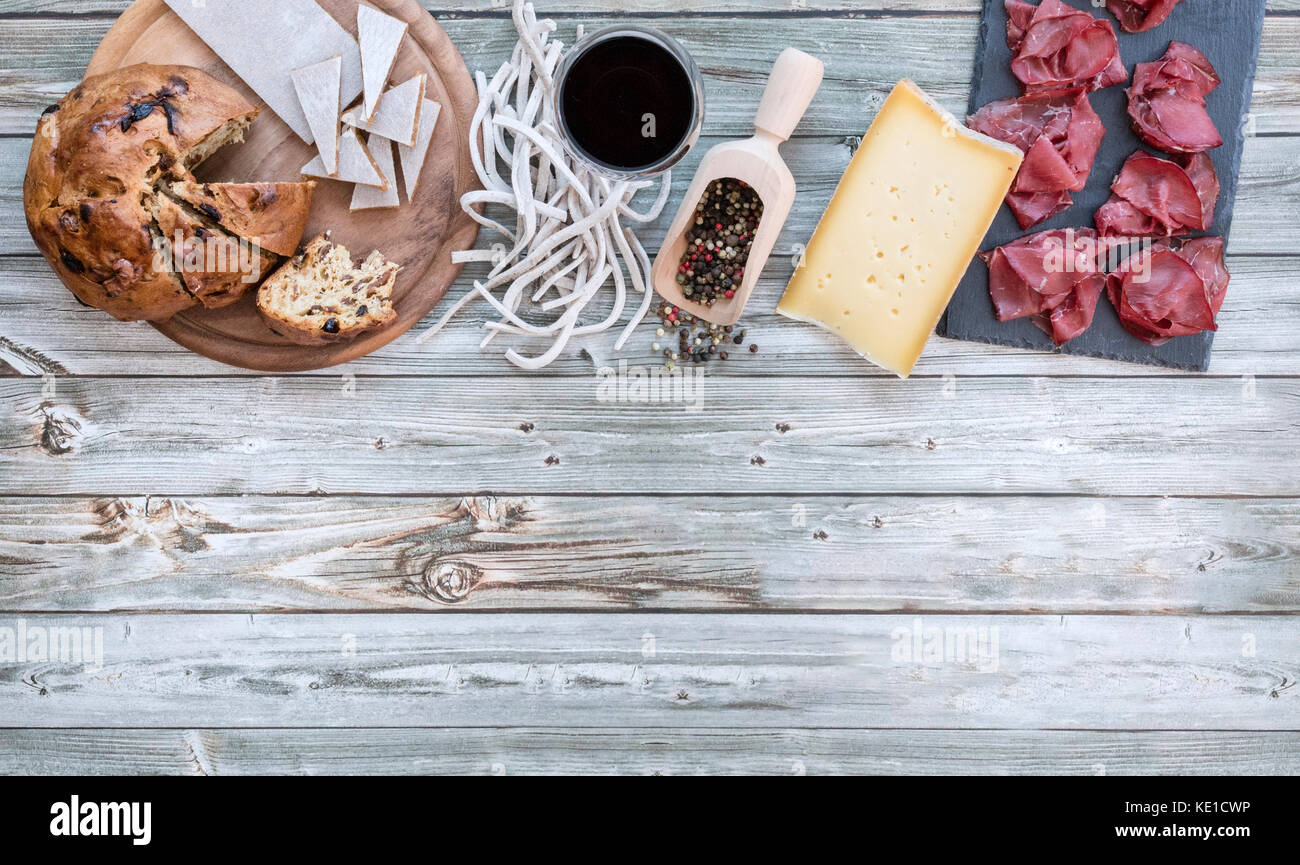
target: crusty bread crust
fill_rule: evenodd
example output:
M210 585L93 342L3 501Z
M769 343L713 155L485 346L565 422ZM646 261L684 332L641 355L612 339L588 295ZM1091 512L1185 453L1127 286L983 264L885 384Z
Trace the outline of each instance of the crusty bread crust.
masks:
M157 267L156 232L148 202L157 178L168 171L180 175L225 144L241 137L259 110L238 93L195 67L139 64L85 80L41 118L36 131L24 184L24 215L37 246L66 286L83 301L124 320L164 320L197 302L166 269Z
M388 261L378 251L372 252L363 264L356 267L347 249L332 242L327 233L314 238L301 252L268 278L258 291L257 304L262 317L273 332L301 345L323 345L355 338L361 334L391 325L397 317L391 302L392 292L400 266Z

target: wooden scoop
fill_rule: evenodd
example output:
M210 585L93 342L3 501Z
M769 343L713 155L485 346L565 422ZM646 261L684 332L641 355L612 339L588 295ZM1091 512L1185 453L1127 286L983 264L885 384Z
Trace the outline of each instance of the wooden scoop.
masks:
M723 326L737 323L793 205L796 189L794 178L779 153L779 145L790 137L820 86L825 68L820 60L794 48L787 48L779 57L771 73L755 120L756 134L750 139L719 144L705 154L660 250L652 271L652 284L659 295L672 304L700 318ZM686 246L686 232L709 183L731 177L746 183L760 196L764 210L745 265L744 277L732 298L719 298L710 307L686 299L675 277Z

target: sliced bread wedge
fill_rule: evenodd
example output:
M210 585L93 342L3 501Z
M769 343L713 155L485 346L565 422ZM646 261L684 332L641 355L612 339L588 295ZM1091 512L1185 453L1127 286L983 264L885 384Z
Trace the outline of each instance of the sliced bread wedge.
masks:
M361 334L388 326L396 320L397 314L392 305L392 292L400 266L387 260L376 250L358 267L347 249L332 242L328 232L313 239L305 249L268 278L257 292L257 307L264 320L273 332L299 345L322 345L355 338Z
M153 195L148 203L161 237L160 251L169 259L165 264L185 287L204 307L214 309L232 304L264 278L275 266L279 259L267 250L258 248L215 227L210 221L164 193Z
M276 183L202 183L195 181L180 181L169 184L168 192L204 215L227 232L281 256L293 256L301 243L310 213L316 181Z

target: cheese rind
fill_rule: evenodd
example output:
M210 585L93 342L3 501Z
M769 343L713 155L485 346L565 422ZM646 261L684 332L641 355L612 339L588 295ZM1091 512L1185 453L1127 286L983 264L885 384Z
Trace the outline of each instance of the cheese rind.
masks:
M1023 157L1020 149L966 129L909 80L895 86L850 163L777 309L788 317L820 325L842 337L868 360L903 377L909 376L1015 178Z

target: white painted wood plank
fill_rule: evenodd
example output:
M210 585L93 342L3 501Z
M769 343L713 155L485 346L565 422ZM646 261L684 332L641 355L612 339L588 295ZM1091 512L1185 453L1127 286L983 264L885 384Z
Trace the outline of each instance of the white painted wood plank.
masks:
M230 375L242 372L191 353L143 325L122 325L78 304L39 259L0 259L0 373L111 375L147 374L160 370L176 375ZM1232 257L1229 262L1235 280L1222 316L1210 373L1218 375L1300 375L1300 305L1290 281L1295 259ZM709 368L709 375L720 377L790 374L821 376L854 372L871 378L888 375L861 360L836 339L810 327L797 326L771 312L785 285L783 263L773 262L774 274L761 280L744 323L751 341L761 344L759 355L741 354ZM497 351L480 350L482 315L469 314L455 321L433 341L420 347L413 342L419 330L372 355L345 367L318 371L309 375L336 378L342 375L517 375ZM1064 355L1026 352L933 337L919 366L916 376L1006 374L1149 376L1166 372L1148 367ZM622 359L636 366L663 361L652 349L656 321L649 321L623 352L615 354L608 338L592 337L578 340L541 376L582 375Z
M682 41L693 53L705 75L710 134L751 135L753 115L775 56L788 45L813 53L826 63L826 80L799 128L800 134L861 135L889 90L902 77L911 77L949 109L964 113L968 105L979 19L972 15L952 16L939 13L925 16L797 17L742 19L743 27L727 17L655 18L654 23ZM0 134L30 134L42 109L68 92L82 76L87 61L112 22L110 18L0 18L0 43L11 49L0 56ZM1276 15L1265 22L1253 108L1259 133L1300 133L1300 70L1294 62L1294 47L1300 40L1300 19ZM491 16L440 20L473 69L495 70L510 53L516 38L504 10ZM571 43L578 22L592 29L614 21L595 13L565 19L558 38Z
M0 374L142 375L164 371L169 375L218 376L248 374L185 350L147 326L115 323L102 313L81 306L59 283L42 258L0 258ZM1294 288L1295 258L1230 256L1233 281L1220 321L1210 372L1215 375L1252 376L1300 375L1300 297ZM749 340L761 344L758 355L743 351L725 363L710 365L708 375L721 378L785 374L817 377L850 373L887 379L888 374L865 362L837 339L812 326L799 325L774 313L791 265L778 258L757 287L744 322ZM432 341L416 346L417 330L372 355L348 365L307 374L337 380L344 375L458 375L516 376L520 373L495 350L481 351L483 313L472 311L453 322ZM973 375L1198 375L1069 355L1022 351L932 337L914 376ZM532 377L588 375L596 368L626 359L633 366L663 362L653 349L657 319L645 323L623 352L614 354L609 334L576 339L552 366ZM452 290L464 291L472 270Z
M894 497L644 497L548 496L479 498L406 498L0 499L0 609L14 614L44 611L185 610L268 612L279 610L606 610L610 609L1078 612L1280 612L1300 609L1300 500Z
M1300 478L1278 462L1300 450L1300 379L1040 379L992 378L911 380L780 377L703 382L703 412L682 403L607 402L605 379L591 378L415 378L57 379L53 398L41 378L0 378L0 494L84 494L404 493L445 494L473 489L515 493L685 492L872 493L1073 493L1095 495L1300 495Z
M540 726L767 727L1172 730L1293 730L1300 705L1300 636L1294 616L1081 616L518 614L386 614L314 616L212 614L26 616L25 627L103 628L103 669L39 660L6 664L0 677L0 726L42 727L243 726ZM927 663L925 641L948 647ZM922 653L908 657L913 638L920 638Z
M499 775L918 775L1290 775L1300 773L1300 734L1293 732L1152 732L923 730L675 729L545 729L386 728L382 729L0 730L0 774L79 775Z

